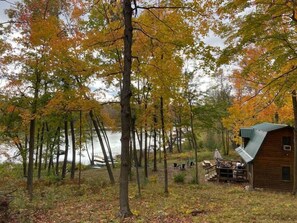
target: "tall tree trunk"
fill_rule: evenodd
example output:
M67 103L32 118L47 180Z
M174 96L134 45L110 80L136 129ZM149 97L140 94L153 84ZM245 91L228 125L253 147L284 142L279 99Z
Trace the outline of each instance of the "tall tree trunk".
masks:
M162 161L162 153L161 149L162 139L161 131L158 131L159 135L158 139L159 151L159 163L163 162Z
M145 120L144 133L144 168L145 178L148 178L148 139L147 124L147 120ZM147 107L147 105L146 100L145 102L145 111Z
M226 155L229 155L230 145L229 140L230 142L229 136L229 132L227 128L226 130L226 135L225 133L226 137Z
M91 146L92 151L91 154L91 160L90 158L91 162L91 165L94 165L94 148L93 133L93 129L92 120L90 119L87 119L91 121L88 121L90 130L90 134Z
M131 93L131 78L132 56L132 45L133 33L132 18L133 10L131 6L131 0L123 0L123 5L124 27L124 62L123 81L123 85L121 91L121 134L122 132L121 141L121 159L120 182L120 206L119 215L122 217L127 217L132 215L129 205L128 179L129 177L129 154L131 115L130 103Z
M40 128L38 128L37 133L37 141L36 145L35 158L35 169L37 169L38 165L39 155L38 150L39 152L39 148L40 140L39 142L40 138Z
M15 137L19 139L17 140L15 140L15 145L19 151L22 158L23 172L23 176L26 177L27 175L27 147L28 140L27 139L27 135L25 135L25 148L23 148L22 143L20 141L18 136Z
M55 172L58 177L59 173L59 164L60 148L60 127L58 127L57 132L58 130L57 143L57 150L56 161L56 165Z
M132 130L131 128L132 132L133 149L134 158L134 162L136 171L136 175L138 190L138 194L139 198L141 195L140 182L139 171L139 167L137 154L136 145L136 135L135 124L136 118L133 114L132 118L132 122L131 124Z
M129 152L130 156L129 163L129 180L132 181L132 170L133 156L133 149L132 140L130 140Z
M224 155L227 155L226 152L225 137L225 130L223 129L221 129L221 137L222 145L224 153Z
M194 128L194 118L193 113L192 102L193 101L189 100L190 110L190 118L191 132L193 140L193 144L195 153L195 183L198 184L199 184L199 180L198 163L198 146L195 133Z
M111 184L115 184L115 182L111 168L105 148L104 144L100 131L99 126L96 119L95 118L92 109L89 113L91 119L95 128L95 130L97 134L99 141L103 154L109 176Z
M26 133L25 138L25 145L24 149L22 153L23 165L23 176L26 177L27 177L27 160L28 144L28 137Z
M79 188L81 185L81 164L82 148L82 112L80 109L80 114L79 118L80 116L79 129L79 158L80 156L79 161L79 178L78 176L79 184Z
M42 126L41 134L40 139L40 145L39 154L38 169L38 179L42 178L41 177L42 162L43 150L44 135L45 123L43 123ZM38 145L37 146L38 148Z
M50 158L48 168L48 175L50 175L51 168L52 168L54 173L55 173L54 166L54 150L55 146L57 146L58 139L59 135L59 127L58 127L55 132L54 139L52 143L49 143L50 152L50 156L49 156Z
M46 147L44 159L44 169L47 169L48 163L48 155L50 147L49 142L50 137L49 136L49 129L48 122L44 123L46 124Z
M156 129L157 121L156 115L154 115L154 122L153 137L154 142L153 149L154 147L153 152L153 171L157 171L157 133Z
M65 137L64 135L65 139L65 151L63 164L62 171L62 179L64 179L66 175L67 167L68 152L69 146L68 128L68 123L67 118L64 122L64 131Z
M182 152L181 145L181 139L180 135L181 135L180 127L177 126L176 129L176 139L177 149L180 154ZM177 125L180 125L178 122Z
M28 171L27 184L27 188L29 193L30 199L31 201L33 198L33 165L34 159L33 161L34 151L34 141L35 127L36 121L34 117L30 122L30 126L29 147L29 158Z
M70 125L71 131L72 147L72 157L71 174L71 179L73 180L75 175L76 159L76 151L75 134L74 126L74 122L71 118Z
M169 141L169 152L172 153L173 151L173 142L172 129L170 130Z
M31 202L33 198L33 178L34 172L33 174L34 168L34 155L35 139L35 135L36 119L35 115L37 111L37 104L39 96L39 91L41 79L40 81L40 74L38 70L37 69L34 73L36 78L35 82L34 91L34 96L31 109L31 113L32 117L30 122L29 133L29 157L28 170L27 185L27 189L29 193L30 199Z
M139 157L138 164L140 168L142 166L143 152L143 130L141 127L140 132L141 133L137 133L137 130L136 132L139 144Z
M164 162L164 190L165 194L167 194L169 193L168 186L168 176L167 159L167 152L165 146L166 141L165 136L165 129L164 112L163 101L163 97L161 97L160 100L160 110L161 116L162 134L162 142L163 146Z
M183 151L182 146L182 119L180 114L179 117L179 124L180 122L179 131L179 136L178 140L179 146L179 152L182 152Z
M113 168L115 168L113 156L110 144L106 131L105 127L102 121L101 123L96 115L97 124L98 122L100 129L103 134L103 136L105 143L106 144L109 155L112 165Z
M294 114L294 159L293 176L293 183L292 194L295 195L296 195L297 185L297 101L296 96L297 98L296 91L297 90L293 90L292 93L293 112Z

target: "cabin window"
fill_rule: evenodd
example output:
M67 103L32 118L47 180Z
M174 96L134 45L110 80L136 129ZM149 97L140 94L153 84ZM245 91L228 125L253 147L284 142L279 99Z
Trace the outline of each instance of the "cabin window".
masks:
M283 136L282 139L282 146L283 150L290 151L291 149L291 137L287 136Z
M282 180L285 181L290 181L291 180L290 167L286 166L287 167L282 167Z

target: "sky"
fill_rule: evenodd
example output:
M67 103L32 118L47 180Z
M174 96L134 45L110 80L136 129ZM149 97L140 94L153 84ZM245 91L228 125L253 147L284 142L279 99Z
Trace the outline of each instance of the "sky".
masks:
M7 21L7 16L5 14L5 10L9 8L11 4L12 4L17 1L13 0L0 0L0 22L2 23Z

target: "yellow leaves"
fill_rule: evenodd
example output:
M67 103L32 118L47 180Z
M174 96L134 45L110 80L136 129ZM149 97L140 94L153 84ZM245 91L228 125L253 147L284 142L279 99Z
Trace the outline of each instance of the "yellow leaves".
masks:
M28 126L30 122L34 117L35 116L32 116L31 112L27 110L22 110L19 115L22 119L22 125L27 126Z
M53 16L49 16L48 18L44 19L40 19L32 20L31 23L31 32L30 39L33 45L37 46L39 45L46 44L50 41L56 38L57 38L59 32L60 32L58 24L58 20L57 17Z

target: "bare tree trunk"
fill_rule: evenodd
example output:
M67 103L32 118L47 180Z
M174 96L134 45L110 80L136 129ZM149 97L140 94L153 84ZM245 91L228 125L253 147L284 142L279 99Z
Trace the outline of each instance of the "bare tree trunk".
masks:
M119 215L122 217L127 217L132 215L129 205L128 179L129 171L129 152L131 116L130 102L131 94L131 78L132 56L132 47L133 33L132 18L133 10L131 6L131 0L123 0L123 5L124 27L124 61L123 82L123 86L121 90L121 130L122 134L121 139L121 159L120 182L120 206Z
M49 129L47 121L45 124L46 124L46 149L44 159L44 169L47 169L48 163L48 158L49 146L50 148L49 143Z
M59 173L59 164L60 148L60 127L58 127L57 132L58 130L57 143L57 148L56 163L56 168L55 172L58 177Z
M37 133L37 141L36 145L35 158L35 169L37 169L38 165L39 156L38 151L39 151L39 147L40 141L39 143L40 137L40 128L38 128Z
M145 119L144 135L144 168L145 178L148 178L148 139L147 126L147 122ZM147 108L147 104L145 100L145 109Z
M104 144L100 131L99 126L95 118L92 109L89 113L90 116L96 131L99 141L103 154L104 158L109 176L111 184L115 184L115 182L111 168L109 162L107 154L105 148Z
M30 199L31 201L33 198L33 165L34 159L33 161L34 149L34 143L35 125L36 121L35 118L30 121L30 129L29 146L29 158L28 171L27 184L27 188L29 193Z
M136 120L135 116L132 116L132 120L130 121L132 121L131 125L132 131L133 150L134 158L134 162L136 171L136 175L138 190L138 195L140 198L141 194L140 184L139 171L139 167L137 154L136 147L136 139L135 134L136 136L135 123Z
M156 127L157 119L155 114L154 117L154 124L153 135L154 133L153 138L154 142L153 149L154 147L153 152L153 171L157 171L157 134Z
M130 157L129 162L128 166L129 164L129 180L132 181L132 170L133 156L133 149L132 140L130 139L129 147L129 151Z
M28 143L28 137L26 133L25 138L25 146L22 152L23 166L23 173L24 177L27 177L27 159Z
M173 141L172 130L170 130L169 143L169 152L172 153L173 151Z
M110 144L106 131L105 127L102 121L101 123L99 119L96 115L97 124L98 122L101 132L102 132L105 143L106 144L109 155L110 161L111 159L112 167L115 168L114 161L111 148Z
M139 133L138 134L136 130L136 132L139 144L139 160L138 163L140 168L142 166L143 152L143 129L141 128Z
M55 146L57 146L58 139L59 135L59 127L58 127L55 132L54 139L52 143L49 143L49 152L50 152L49 156L50 160L49 158L48 172L48 176L50 174L51 168L54 170L54 150ZM54 173L56 172L54 171L53 171Z
M94 146L93 135L93 131L92 120L88 119L89 120L91 121L88 121L90 130L90 134L91 146L92 150L91 155L90 161L91 159L91 165L94 165Z
M296 91L297 90L293 90L292 93L293 112L294 114L294 159L293 176L293 185L292 194L295 195L296 195L297 185L297 101L296 96L297 98Z
M80 114L79 118L80 116L79 129L79 158L80 156L79 161L79 178L78 176L79 184L79 188L81 185L81 164L82 148L82 112L80 109Z
M35 71L35 75L36 79L34 89L34 96L32 105L32 109L31 113L32 117L30 122L29 133L29 158L28 169L27 186L28 194L29 192L30 201L32 201L33 197L33 185L34 165L34 157L35 137L35 132L36 120L35 115L37 111L37 103L39 95L40 80L40 76L39 71Z
M67 167L67 163L68 153L69 145L68 130L68 121L66 120L65 119L64 124L65 144L65 149L64 160L62 170L62 178L64 179L66 175Z
M181 115L179 115L179 121L180 125L179 129L178 133L179 131L178 145L179 143L179 152L182 152L183 148L182 150L182 122Z
M70 125L71 131L72 147L72 158L71 173L71 177L69 177L73 180L75 175L76 159L76 151L75 134L74 126L74 122L71 118Z
M39 154L38 169L38 179L42 178L41 177L42 162L43 150L44 137L45 123L43 123L42 126L41 134L40 139L40 145ZM38 148L38 145L37 146Z
M162 155L161 146L162 142L161 144L162 138L161 131L163 130L157 132L159 133L158 138L159 152L159 163L163 162L162 161Z
M198 163L198 146L195 133L194 130L194 119L192 105L192 101L190 98L189 102L190 108L190 116L191 132L193 140L193 144L195 153L195 183L198 184L199 184L199 180Z
M168 176L167 159L167 154L165 146L165 141L166 143L165 136L165 132L164 115L163 98L162 96L160 99L160 111L161 115L162 133L162 139L164 159L164 190L165 194L167 194L169 193L168 186Z
M229 155L230 145L229 140L230 142L229 136L229 132L227 128L226 130L226 135L225 133L226 137L226 155Z

